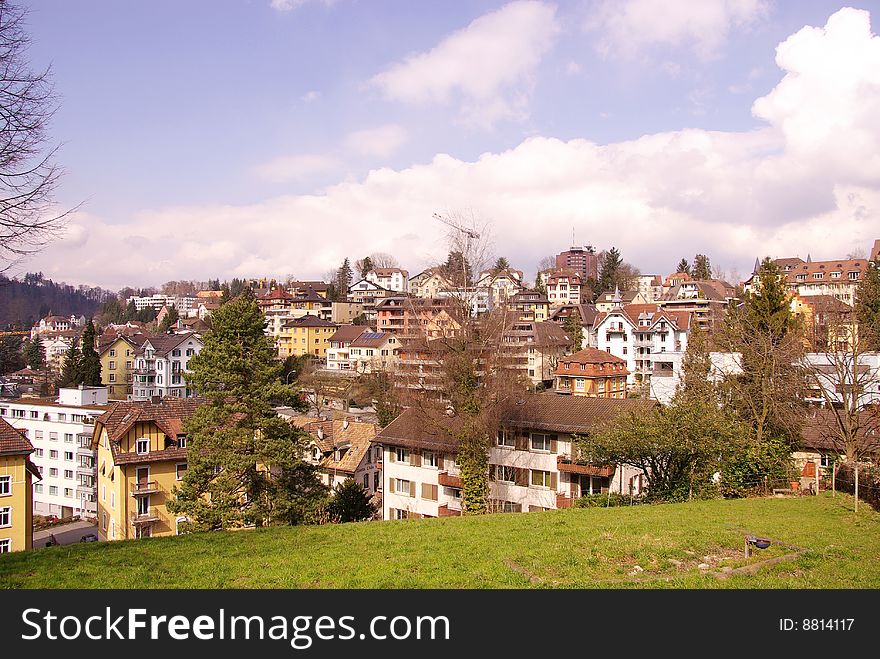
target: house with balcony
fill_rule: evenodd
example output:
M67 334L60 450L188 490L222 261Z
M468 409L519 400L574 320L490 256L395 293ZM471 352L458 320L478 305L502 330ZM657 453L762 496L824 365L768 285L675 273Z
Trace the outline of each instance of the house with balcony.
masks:
M654 402L642 400L621 400L563 396L533 393L498 403L499 426L490 449L488 472L492 512L524 512L571 507L575 499L587 494L613 492L641 494L644 476L636 469L626 466L590 464L578 450L575 436L589 434L620 414L650 409ZM458 450L457 436L465 421L453 411L420 406L408 408L375 437L383 447L383 519L397 519L461 515L462 483L456 458Z
M454 302L443 298L421 298L394 296L380 301L376 306L376 327L377 331L396 335L400 338L413 338L423 336L430 338L439 338L452 336L459 331L461 326L450 313Z
M521 321L527 321L542 322L550 319L550 308L549 301L546 296L537 291L523 290L512 297L509 302L510 309L516 313Z
M543 282L551 308L565 305L580 304L587 299L591 292L581 274L575 270L563 268L558 268L538 273Z
M719 327L729 306L738 302L735 288L727 282L711 279L713 280L689 280L672 287L661 297L657 304L665 311L680 312L690 312L693 317L691 322L701 330L712 332Z
M362 326L346 324L339 326L329 339L329 347L327 348L326 367L328 370L339 371L352 371L353 369L349 350L351 343L359 336L369 329Z
M97 511L95 452L92 448L91 443L96 418L108 410L108 391L106 387L60 388L56 398L24 398L0 402L0 417L27 436L33 447L32 462L41 475L41 480L35 484L32 499L33 513L44 515L94 517Z
M454 283L444 272L442 268L438 267L433 267L425 270L412 277L409 281L409 292L412 296L422 298L436 298L441 290L454 288Z
M368 271L365 275L365 279L378 285L385 289L398 293L408 293L409 289L409 275L408 271L393 266L388 268L375 268Z
M35 449L21 430L15 428L0 417L0 554L32 549L33 545L33 495L34 481L40 481L41 475L29 458Z
M599 398L609 398L622 399L626 398L628 373L625 360L595 348L587 348L561 358L554 373L556 393Z
M560 325L553 322L513 321L503 333L500 348L500 361L513 375L532 387L542 383L548 385L552 383L555 371L559 362L568 351L571 344L571 340Z
M308 355L320 359L326 358L331 336L337 331L337 324L310 314L307 315L284 322L279 335L276 340L276 347L279 359L284 360L291 356L301 356Z
M204 345L201 339L194 333L184 332L177 334L165 334L149 337L135 351L132 391L131 400L146 400L156 397L167 397L186 398L196 395L187 384L186 375L189 369L189 360L200 352Z
M523 272L512 268L504 268L499 270L492 269L481 272L475 283L475 288L479 290L486 290L488 299L487 311L498 305L505 305L515 295L523 289Z
M98 339L97 349L101 363L101 370L102 384L107 387L109 400L126 400L133 395L133 385L136 351L151 335L139 332L135 333L118 333L105 331Z
M399 294L365 278L355 282L351 285L347 294L347 301L362 305L363 313L368 322L376 322L376 308L378 303L385 298L399 296Z
M831 296L848 305L854 305L856 291L870 264L868 259L840 259L824 261L813 261L809 255L805 261L796 256L773 260L780 270L788 290L803 298L821 295ZM756 259L755 267L751 276L743 285L745 291L752 291L757 280L757 273L760 266L760 260Z
M551 314L551 321L561 325L564 325L568 318L577 313L582 328L580 339L577 343L576 341L574 350L576 351L586 347L595 347L593 340L594 338L594 326L598 311L594 305L590 303L582 303L580 304L568 304L557 307Z
M187 444L183 426L202 402L198 399L169 397L152 401L115 402L96 420L91 446L96 452L98 501L97 505L98 535L101 540L119 540L158 536L177 535L179 523L187 521L168 512L167 503L173 496L173 490L185 476L187 469Z

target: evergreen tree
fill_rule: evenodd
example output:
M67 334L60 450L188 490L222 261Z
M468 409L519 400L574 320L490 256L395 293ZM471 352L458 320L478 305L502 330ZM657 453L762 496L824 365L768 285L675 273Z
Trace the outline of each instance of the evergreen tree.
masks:
M77 340L73 339L69 348L65 355L61 373L58 383L58 387L76 387L82 383L81 356Z
M510 267L509 261L504 257L499 257L494 265L492 269L493 273L496 274Z
M100 358L96 350L96 331L92 319L89 319L82 336L82 344L79 369L81 381L85 386L101 386L101 367Z
M366 256L356 262L356 266L358 269L359 276L361 279L365 278L367 273L373 269L373 264L372 260L370 256Z
M29 368L33 370L41 370L45 365L45 357L41 339L38 334L35 338L27 342L24 352L25 359Z
M351 268L349 259L345 258L343 263L337 271L335 281L335 293L339 300L343 300L347 297L353 278L352 270Z
M623 263L620 252L613 246L606 254L601 266L601 270L598 282L598 290L597 295L612 291L620 284L620 269Z
M858 325L859 340L864 351L880 351L880 263L870 263L856 291L855 314Z
M166 333L179 321L179 313L173 305L167 312L158 328L159 333Z
M20 336L4 336L0 338L0 375L13 372L19 370L25 366L27 357L27 351L30 346L30 342L26 345L24 351L22 349L22 342Z
M328 512L332 521L337 522L352 522L369 520L375 515L377 508L361 485L351 478L347 478L344 482L336 486L335 493L328 505Z
M137 319L138 311L136 307L135 303L132 299L126 307L123 321L133 321Z
M465 287L470 285L472 281L472 267L461 251L454 250L449 252L447 260L441 267L443 275L447 278L457 287Z
M676 272L691 274L691 268L689 263L687 259L682 258L676 267Z
M534 290L539 293L543 296L546 296L547 292L546 291L546 287L543 280L540 275L542 274L540 273L537 274L535 283Z
M296 523L307 520L310 507L317 504L326 493L311 467L302 461L306 435L278 415L273 407L283 404L303 408L296 389L281 382L282 364L274 360L274 342L264 334L265 320L252 293L246 292L219 308L212 316L213 327L200 354L190 360L188 382L207 402L196 410L185 426L189 441L187 474L169 507L172 512L187 516L190 530L209 530Z
M571 341L571 351L576 352L581 349L583 341L583 331L582 320L576 307L569 316L563 321L563 329Z
M694 259L693 272L693 278L697 280L708 280L712 278L710 260L708 256L701 254L697 254Z
M758 270L756 284L753 289L745 298L744 310L752 326L762 333L767 333L772 337L774 342L780 341L794 325L795 320L790 307L790 298L785 286L784 278L778 267L768 256L761 264Z

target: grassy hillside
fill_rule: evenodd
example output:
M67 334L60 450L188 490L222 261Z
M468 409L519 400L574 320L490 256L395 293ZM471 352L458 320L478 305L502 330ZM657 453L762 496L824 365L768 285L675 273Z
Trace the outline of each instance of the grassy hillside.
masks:
M823 495L819 497L776 498L497 515L487 517L367 523L208 534L49 548L0 556L0 588L42 587L55 588L336 588L630 587L747 588L880 588L880 514L864 505L858 514L852 513L852 497ZM757 534L804 549L798 558L763 567L753 574L733 574L721 579L714 576L757 561L790 554L795 550L775 544L748 561L743 558L744 535Z

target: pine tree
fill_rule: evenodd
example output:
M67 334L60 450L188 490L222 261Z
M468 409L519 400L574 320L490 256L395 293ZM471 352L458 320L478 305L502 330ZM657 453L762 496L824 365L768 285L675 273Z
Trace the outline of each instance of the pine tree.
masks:
M687 259L682 258L676 267L676 272L690 274L691 270L691 267Z
M864 351L875 351L880 350L880 264L870 263L856 291L855 314L858 325L859 340Z
M571 341L571 348L572 352L577 352L582 348L583 334L582 319L576 307L569 316L563 321L563 329Z
M358 269L359 276L362 280L366 277L367 273L373 269L373 265L372 260L370 256L366 256L356 262L356 266Z
M694 259L693 272L693 278L696 280L708 280L712 278L710 260L708 256L701 254L697 254Z
M167 312L158 328L159 333L166 333L179 321L179 313L173 305Z
M29 368L33 370L41 370L45 364L45 357L41 339L38 334L34 339L28 342L25 348L24 353L25 359Z
M308 509L326 494L311 468L300 459L305 449L305 434L280 417L272 408L282 404L302 408L296 389L281 382L282 364L275 360L272 340L264 334L265 320L252 293L245 292L212 314L213 330L206 336L203 350L190 360L188 382L207 402L196 410L185 426L189 441L187 474L168 509L188 517L190 530L207 530L298 523L308 518Z
M77 340L73 339L67 352L66 352L58 385L60 387L76 387L82 383L81 362L81 356Z
M494 265L492 269L493 274L497 274L510 267L510 262L504 257L499 257Z
M132 321L137 319L138 311L136 307L135 303L132 299L126 307L124 316L123 320L127 322L128 321Z
M345 258L343 263L337 271L335 285L336 294L340 299L344 299L348 294L352 281L353 277L349 259Z
M337 522L352 522L369 520L375 515L377 508L361 485L351 478L347 478L343 483L336 486L335 493L328 506L328 512L332 521Z
M778 267L768 256L761 264L758 270L756 284L752 291L746 296L744 309L752 326L762 333L768 333L776 343L783 338L794 325L794 318L790 305L790 298L785 286L784 279Z
M100 358L95 348L96 340L96 331L92 319L89 319L82 336L82 344L79 369L81 381L85 386L101 386L101 367Z
M598 282L598 296L606 292L613 291L619 284L619 273L622 263L620 251L613 247L606 253L601 266L601 270Z

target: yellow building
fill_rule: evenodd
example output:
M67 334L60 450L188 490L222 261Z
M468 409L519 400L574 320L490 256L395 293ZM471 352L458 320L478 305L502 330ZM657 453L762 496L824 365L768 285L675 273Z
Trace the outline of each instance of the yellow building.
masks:
M147 336L143 334L139 334L132 337L117 335L103 335L99 337L97 349L100 355L102 384L108 386L108 395L111 400L127 400L132 391L132 378L134 369L135 351Z
M519 313L519 320L523 321L542 322L549 320L549 302L546 296L536 291L523 291L513 296L510 300L510 305L513 310Z
M33 478L40 479L39 472L30 460L30 455L35 450L23 432L14 428L5 421L0 418L0 553L31 549L33 537Z
M309 355L320 358L325 359L330 345L330 338L339 326L335 323L310 314L284 323L276 340L276 345L279 359L285 359L291 356Z
M117 540L178 534L178 524L184 518L178 518L168 511L166 504L173 497L172 490L185 477L187 466L186 438L182 426L201 403L197 400L168 397L155 402L147 401L116 402L96 420L92 446L97 450L98 535L101 540Z

